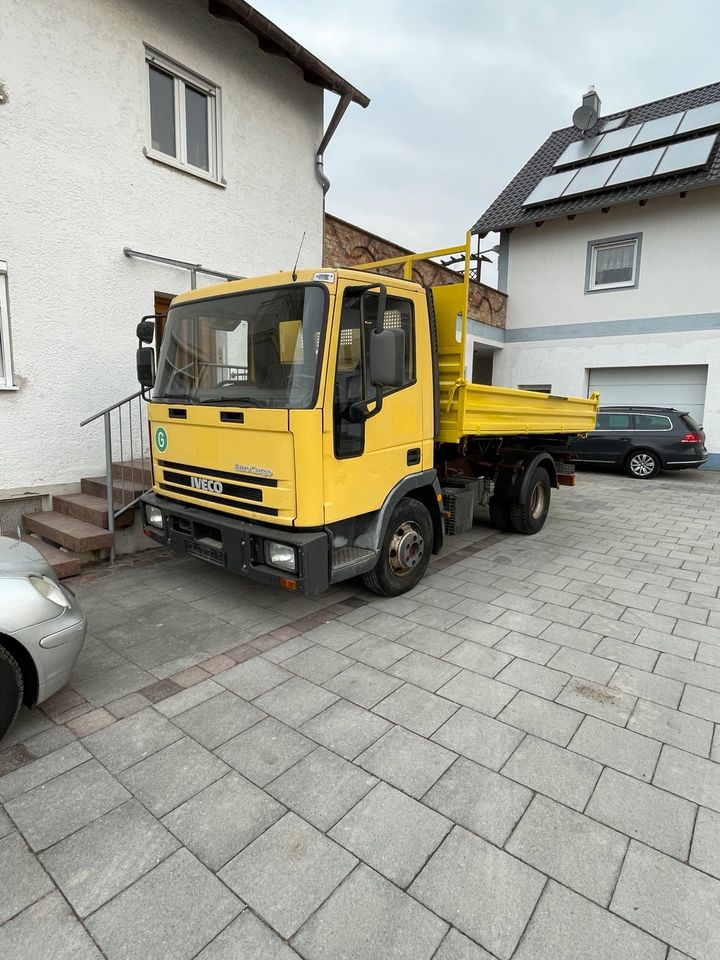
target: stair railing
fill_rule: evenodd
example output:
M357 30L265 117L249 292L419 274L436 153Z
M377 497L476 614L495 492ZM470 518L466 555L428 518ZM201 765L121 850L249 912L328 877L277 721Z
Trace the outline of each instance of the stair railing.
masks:
M108 528L112 536L110 551L110 563L115 562L115 520L136 505L142 495L134 496L136 475L139 474L140 484L144 492L146 471L151 464L149 431L147 417L143 408L143 392L139 391L109 406L83 421L79 426L84 427L102 417L104 426L105 467ZM113 465L115 456L119 456L120 468L119 497L114 491ZM129 472L125 462L126 454L130 462Z

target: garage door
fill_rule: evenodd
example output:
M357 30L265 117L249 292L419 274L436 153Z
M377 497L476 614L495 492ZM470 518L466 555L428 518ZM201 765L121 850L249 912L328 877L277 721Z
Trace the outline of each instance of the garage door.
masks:
M596 392L600 394L602 405L645 405L673 407L689 413L701 425L703 420L707 373L707 365L662 366L597 368L589 371L589 393Z

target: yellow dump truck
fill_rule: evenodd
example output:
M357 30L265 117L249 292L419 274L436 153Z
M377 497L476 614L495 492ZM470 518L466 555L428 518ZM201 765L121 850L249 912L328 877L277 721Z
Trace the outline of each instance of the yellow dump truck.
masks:
M371 590L392 597L417 585L447 535L469 529L477 503L488 505L493 525L529 535L543 528L552 487L575 482L567 441L594 428L598 399L564 397L469 383L464 372L469 284L467 269L455 282L428 289L410 279L415 262L470 250L468 237L463 246L343 269L300 270L193 290L175 298L170 306L155 371L151 320L139 323L138 377L147 395L152 449L153 488L141 499L145 532L159 543L258 581L313 595L333 584L360 575Z

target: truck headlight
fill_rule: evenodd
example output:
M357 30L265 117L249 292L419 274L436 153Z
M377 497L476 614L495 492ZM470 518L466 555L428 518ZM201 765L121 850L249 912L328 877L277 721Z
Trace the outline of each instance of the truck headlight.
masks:
M30 576L28 579L33 587L42 595L53 603L66 610L70 605L70 601L57 584L51 579L47 577Z
M164 526L162 512L158 507L147 504L145 508L147 523L162 530Z
M272 541L266 541L264 545L264 551L265 561L268 565L292 572L297 572L297 558L295 546Z

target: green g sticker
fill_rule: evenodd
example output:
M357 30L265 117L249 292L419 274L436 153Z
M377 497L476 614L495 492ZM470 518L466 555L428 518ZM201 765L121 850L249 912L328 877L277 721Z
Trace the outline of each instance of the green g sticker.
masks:
M168 446L168 439L166 431L163 427L160 426L156 428L155 435L155 444L157 451L161 454L165 452Z

